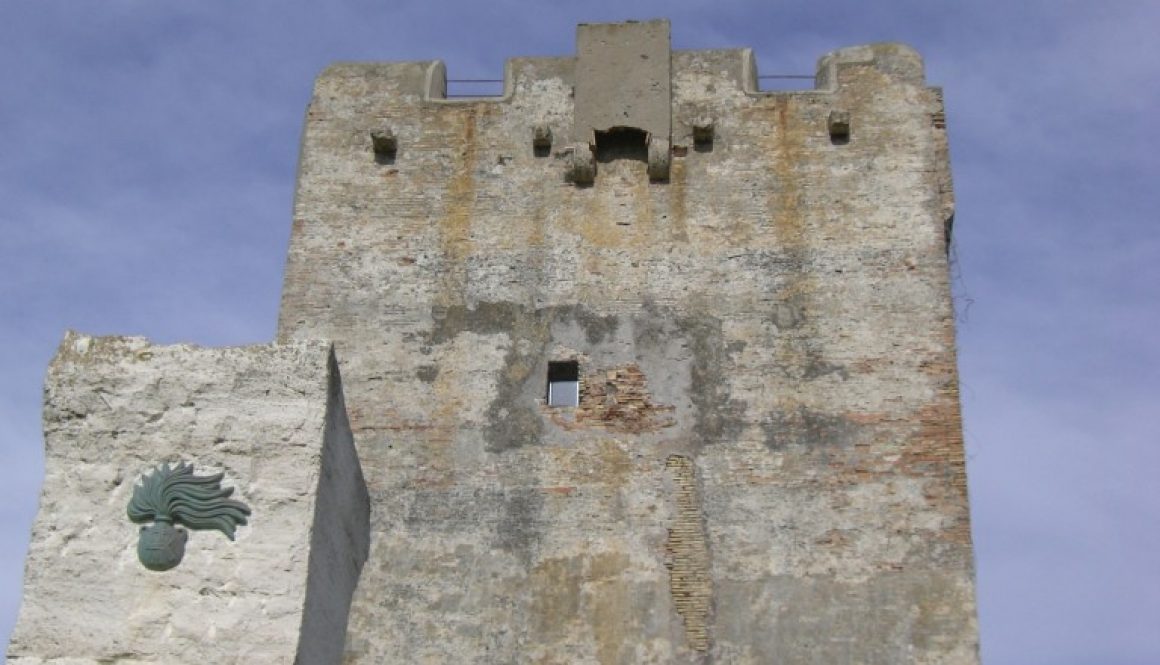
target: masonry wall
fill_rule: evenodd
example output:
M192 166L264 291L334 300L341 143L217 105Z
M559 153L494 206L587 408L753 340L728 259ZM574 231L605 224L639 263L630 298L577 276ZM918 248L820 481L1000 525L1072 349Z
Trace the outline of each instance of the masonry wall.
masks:
M47 373L45 397L46 475L29 553L20 615L7 651L8 665L173 665L177 664L326 665L341 662L351 598L368 548L368 497L344 411L341 383L330 345L317 341L221 349L153 345L143 338L99 337L68 333ZM150 528L130 522L126 509L142 479L162 465L192 464L197 478L220 472L231 497L250 511L231 539L219 531L185 528L184 558L169 570L149 570L139 561L139 529Z
M875 45L838 51L820 61L817 91L756 94L751 54L743 49L671 53L671 162L667 181L649 180L645 154L631 147L598 153L594 184L571 183L575 57L509 60L505 98L461 101L441 100L443 68L438 62L333 65L320 76L307 115L279 331L280 339L333 338L343 373L351 424L371 498L371 552L356 593L347 639L347 663L977 663L973 578L946 248L952 207L940 93L924 83L920 57L902 45ZM582 377L579 407L549 407L544 403L548 362L578 360ZM371 133L390 128L396 151L375 153ZM849 113L849 135L831 134L831 112ZM551 129L551 148L532 146L536 125ZM712 142L694 142L694 125L712 125Z

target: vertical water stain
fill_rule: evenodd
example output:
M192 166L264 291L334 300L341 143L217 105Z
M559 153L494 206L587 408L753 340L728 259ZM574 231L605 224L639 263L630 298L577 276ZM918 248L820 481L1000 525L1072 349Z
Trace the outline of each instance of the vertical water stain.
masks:
M453 155L453 172L446 189L444 214L437 221L444 264L442 279L443 284L442 303L450 305L462 302L467 282L467 260L472 250L471 225L476 196L477 183L475 177L475 170L477 166L477 107L471 106L460 111L456 118L460 123L456 150Z

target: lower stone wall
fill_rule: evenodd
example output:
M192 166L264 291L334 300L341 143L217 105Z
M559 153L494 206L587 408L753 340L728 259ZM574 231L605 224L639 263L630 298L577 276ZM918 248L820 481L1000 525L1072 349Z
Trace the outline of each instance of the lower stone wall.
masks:
M367 553L369 501L343 406L341 384L329 344L316 342L220 349L152 345L142 338L96 338L69 333L48 373L45 405L46 475L27 564L23 605L8 651L8 665L107 663L208 664L335 663L340 661L351 595ZM139 525L130 520L126 509L133 497L136 504L177 515L180 501L218 516L209 520L223 530L194 530L190 521L173 520L185 540L182 560L167 570L147 570L138 554L140 534L167 531L157 513ZM203 492L196 500L164 498L199 491L170 489L145 497L142 478L176 468L191 463L195 479L220 474L221 492ZM180 537L164 553L181 548Z

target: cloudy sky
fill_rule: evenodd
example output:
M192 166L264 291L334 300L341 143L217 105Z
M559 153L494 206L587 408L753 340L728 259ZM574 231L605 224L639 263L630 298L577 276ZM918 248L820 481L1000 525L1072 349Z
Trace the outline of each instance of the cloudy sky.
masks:
M147 336L156 341L230 345L267 341L274 332L301 121L314 75L333 60L445 60L452 78L498 78L507 55L569 55L577 22L669 17L675 48L754 47L763 73L812 74L816 57L837 47L876 41L906 41L926 56L928 81L945 88L957 199L955 267L963 390L984 661L991 665L1137 665L1160 663L1160 403L1160 352L1153 339L1160 322L1160 141L1160 2L1071 2L823 1L609 2L306 0L0 0L0 473L0 639L6 642L18 609L23 559L43 468L39 401L44 370L65 330Z

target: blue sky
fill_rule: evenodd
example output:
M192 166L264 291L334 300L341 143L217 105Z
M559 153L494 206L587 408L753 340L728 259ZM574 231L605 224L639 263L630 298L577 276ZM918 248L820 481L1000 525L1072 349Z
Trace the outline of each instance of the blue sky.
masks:
M314 75L333 60L446 60L451 77L500 77L505 56L571 54L576 23L668 16L675 48L753 47L763 73L813 73L815 58L834 48L876 41L904 41L926 57L928 82L945 88L957 200L955 256L960 351L984 661L992 665L1135 665L1160 662L1160 415L1157 288L1160 284L1160 143L1155 119L1160 105L1160 4L1153 2L756 2L470 2L227 0L4 0L0 7L0 394L0 639L6 640L18 608L23 559L43 468L39 407L44 370L65 330L148 336L156 341L232 345L270 340L274 330L301 122Z

